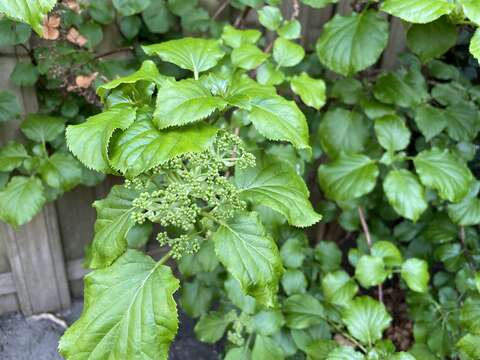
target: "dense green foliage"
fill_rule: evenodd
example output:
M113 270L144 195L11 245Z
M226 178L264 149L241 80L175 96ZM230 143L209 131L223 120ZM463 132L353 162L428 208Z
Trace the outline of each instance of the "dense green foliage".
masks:
M114 71L92 53L96 30L91 26L90 50L75 51L70 61L81 61L85 77L97 70L96 92L103 108L97 115L86 102L69 117L64 104L45 95L46 111L69 118L64 137L65 122L60 116L29 115L21 129L32 145L12 143L1 149L0 171L18 171L0 193L0 217L15 225L28 221L55 189L67 190L82 181L82 174L96 172L124 177L124 184L114 186L107 197L94 203L97 214L94 237L86 262L93 271L85 278L85 308L81 318L64 334L58 348L67 359L165 359L178 327L177 304L198 321L194 329L198 339L211 344L224 339L226 360L295 359L327 360L346 359L424 360L480 358L480 275L477 271L480 258L478 156L480 89L472 80L479 64L465 51L467 46L475 58L480 58L480 6L473 0L408 0L354 1L351 14L335 16L325 24L316 44L300 45L299 1L289 1L292 15L285 19L278 0L239 0L221 4L215 18L230 5L240 15L230 24L213 19L194 1L115 0L111 3L91 1L77 25L112 22L114 7L120 14L120 30L128 41L136 37L136 71ZM400 56L395 71L374 70L389 41L387 13L404 21L409 52ZM10 94L0 92L0 121L18 114ZM18 69L17 84L28 85L36 82L23 75L43 69L41 60ZM158 262L142 251L152 237L160 243L164 255ZM40 32L39 21L51 8L46 5L33 16L15 16ZM157 38L150 33L165 33L178 22L187 34ZM28 28L15 24L12 45L26 40ZM261 28L244 29L247 14L256 14ZM303 0L304 5L320 8L337 2L333 0ZM64 21L76 11L58 8ZM41 73L49 84L53 79L47 70Z

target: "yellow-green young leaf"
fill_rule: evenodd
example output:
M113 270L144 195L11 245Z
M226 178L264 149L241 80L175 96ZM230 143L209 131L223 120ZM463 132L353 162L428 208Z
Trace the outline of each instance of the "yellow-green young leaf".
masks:
M108 150L110 139L116 129L120 129L125 130L134 122L136 113L135 109L128 107L122 107L118 106L91 117L81 124L68 126L66 132L67 145L71 152L88 168L102 172L108 172L110 171Z
M382 338L382 334L385 329L388 328L392 320L391 316L387 312L384 305L367 296L361 296L363 297L358 297L352 301L342 314L342 319L351 335L361 342L370 346Z
M477 196L480 189L480 183L476 180L472 185L468 194L460 202L448 205L448 214L454 223L464 226L471 226L475 225L480 224L480 200Z
M234 347L229 350L226 354L224 360L253 360L251 356L251 352L249 348L244 346L242 347Z
M208 343L214 343L218 341L222 338L229 323L223 314L219 312L211 312L207 315L202 316L195 326L194 330L196 336L200 341Z
M36 142L50 142L56 139L59 135L63 133L65 128L65 120L59 117L53 117L44 115L36 114L28 114L24 120L21 125L21 131L27 138Z
M0 91L0 122L4 122L15 118L19 115L21 111L20 106L15 95L9 92L5 91Z
M406 125L404 120L398 116L394 115L386 115L377 119L376 118L374 127L377 138L382 147L391 152L402 150L406 148L410 141L410 131Z
M172 40L158 44L150 45L142 47L147 55L158 55L162 60L173 63L181 68L192 71L196 79L201 72L212 69L226 53L221 49L219 40L217 40L186 37L178 40Z
M270 307L275 304L279 280L284 271L278 249L274 241L267 234L256 213L239 213L227 223L222 224L213 236L216 255L226 268L239 282L244 293L253 296L261 303Z
M462 326L465 330L476 334L480 334L480 299L477 297L468 297L461 306L460 313L460 321Z
M285 74L281 70L276 68L272 62L266 62L260 66L257 70L257 76L256 78L258 82L263 85L278 85L283 82L285 78Z
M281 347L279 344L269 337L261 335L257 335L256 338L255 343L252 350L252 360L284 360L285 356Z
M97 219L95 223L95 233L92 245L91 258L89 264L92 269L107 267L127 250L127 234L131 228L136 224L131 216L135 208L132 205L132 201L138 196L138 192L116 184L111 190L107 197L102 200L96 200L93 204L97 212Z
M381 5L381 10L412 23L428 23L433 21L444 15L447 15L455 9L455 4L450 2L447 0L387 0Z
M460 350L461 352L469 357L469 358L466 359L476 359L480 358L480 335L476 335L468 333L459 340L456 345Z
M321 215L317 214L309 201L309 191L302 178L286 163L272 159L258 161L256 168L237 169L234 180L236 185L240 190L240 196L245 199L257 204L269 207L285 216L291 225L301 227L305 227L310 226L317 222L321 219Z
M479 61L480 61L480 29L477 29L474 35L471 39L470 45L469 49L471 54Z
M297 20L288 20L283 23L283 24L277 31L278 35L283 38L291 40L292 39L296 39L300 37L301 35L301 25L299 21Z
M114 89L119 86L123 84L131 84L135 83L139 81L146 81L155 83L160 84L164 82L166 77L160 74L154 62L150 60L145 60L142 64L139 70L127 76L115 79L114 80L99 86L96 91L99 96L103 98L108 91Z
M316 52L321 62L330 69L345 76L351 75L368 67L376 63L387 44L388 40L388 22L378 16L377 11L365 11L360 14L356 13L346 16L337 15L325 25L321 35L316 45Z
M23 164L23 161L29 158L29 156L25 148L22 144L11 141L9 141L6 146L0 148L0 172L9 172L19 167Z
M8 223L14 227L17 227L28 222L40 211L46 200L44 194L44 188L41 181L37 177L14 176L3 190L0 191L0 219Z
M251 70L256 68L262 64L268 57L268 54L265 53L256 46L252 44L243 44L233 50L231 54L231 60L233 65L240 68L247 70Z
M473 179L473 176L466 164L446 150L441 150L437 148L423 151L417 155L414 159L415 168L423 185L434 189L438 191L439 195L442 199L454 202L460 201L468 192Z
M350 111L340 108L336 108L325 113L318 128L318 136L323 150L332 158L338 157L341 152L350 153L357 153L363 151L366 143L370 137L369 124L362 115L354 111Z
M150 169L171 159L176 156L191 152L202 152L211 143L217 132L218 128L205 124L196 124L185 126L181 128L174 128L159 130L155 128L149 118L141 121L137 121L127 130L112 139L111 148L110 152L111 156L110 163L113 168L120 171L128 177L134 177Z
M295 75L290 81L290 85L292 90L295 94L299 95L301 99L305 104L318 110L324 105L326 100L325 87L325 82L321 79L317 79L311 78L307 73L303 72L299 75Z
M179 286L179 281L174 277L170 268L135 250L129 250L110 267L94 271L85 277L85 303L82 315L65 333L60 341L59 352L68 360L106 359L117 360L129 359L133 360L148 359L166 360L168 356L168 349L178 329L178 321L176 304L173 295Z
M329 360L364 360L365 358L361 352L355 351L353 347L347 346L341 346L337 348L332 350L328 355L326 359Z
M395 210L399 214L405 218L416 222L427 208L428 204L426 200L424 188L422 186L415 175L409 171L404 169L398 170L391 170L384 180L383 187L389 203Z
M37 34L42 35L42 26L43 20L47 13L52 10L56 3L56 0L37 0L33 1L27 0L2 0L0 3L0 13L4 14L8 17L21 22L29 24Z
M328 274L322 278L322 288L325 300L335 305L343 306L347 306L348 304L358 292L358 286L352 278L343 270L339 270Z
M271 6L265 6L258 10L258 19L261 24L268 29L272 31L277 30L282 23L283 19L281 12L277 7Z
M403 261L402 255L399 249L392 243L388 241L376 241L371 248L371 252L372 256L381 258L387 266L392 267L401 265Z
M259 40L261 36L261 32L255 29L239 30L230 25L225 25L221 37L224 43L228 46L232 48L237 48L245 44L255 44Z
M289 40L280 37L275 40L273 47L273 57L278 66L283 67L291 67L296 65L300 63L305 56L305 52L303 47Z
M401 271L401 276L411 290L422 293L428 291L428 284L430 276L428 270L428 265L426 261L420 259L412 258L405 261L402 266Z
M390 272L386 270L385 264L382 258L369 255L363 255L359 260L356 266L355 271L355 276L359 282L362 286L367 288L373 286L378 285L384 282Z
M225 100L219 96L215 96L199 81L191 79L185 79L162 87L158 91L155 110L153 116L155 125L160 129L188 124L205 118L211 115L214 111L223 109L228 104Z
M371 192L375 186L379 171L375 161L364 155L356 154L346 154L342 153L337 159L327 164L321 165L318 170L318 180L322 189L328 197L336 201L341 201L352 200Z
M432 106L428 104L425 104L418 107L415 112L415 122L421 132L428 142L429 141L444 130L447 124L447 120L445 114L445 110L438 108Z
M462 6L464 13L467 17L469 19L474 22L478 25L480 25L480 3L476 0L461 0L459 1Z
M51 187L60 189L64 191L67 191L79 184L82 178L82 166L71 154L55 153L47 159L42 165L39 170L43 180Z
M284 300L282 309L285 316L286 324L290 329L305 329L313 325L319 324L324 321L324 309L321 303L316 298L309 294L297 294L291 296Z

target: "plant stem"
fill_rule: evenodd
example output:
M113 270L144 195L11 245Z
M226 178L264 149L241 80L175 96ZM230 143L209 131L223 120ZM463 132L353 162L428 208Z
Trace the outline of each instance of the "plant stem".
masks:
M225 0L218 8L212 17L212 20L216 20L218 17L225 9L228 5L229 4L229 0Z
M171 252L173 251L169 250L157 263L157 265L162 265L166 263L171 257L172 256Z
M299 16L300 10L300 5L298 0L292 0L293 11L291 16L290 20L294 20Z

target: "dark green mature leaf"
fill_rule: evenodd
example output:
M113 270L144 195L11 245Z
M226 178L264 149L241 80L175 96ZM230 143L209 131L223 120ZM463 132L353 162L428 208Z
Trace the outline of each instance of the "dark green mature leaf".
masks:
M0 47L9 46L21 44L27 41L31 34L31 29L27 24L21 23L16 22L11 20L4 16L0 21Z
M392 152L401 150L405 149L408 145L410 141L410 132L406 125L404 120L398 116L394 115L386 115L382 117L375 120L375 132L380 145L388 151Z
M318 134L322 148L331 158L335 158L339 156L341 152L350 153L357 153L363 151L367 141L370 136L369 125L365 118L359 113L353 111L349 111L341 108L336 108L325 113L318 129Z
M74 157L69 154L55 153L43 163L39 171L43 179L49 186L67 191L78 185L82 177L82 166Z
M257 214L253 213L240 213L227 223L222 224L214 234L213 239L215 246L215 252L222 263L227 269L239 282L245 294L251 295L256 298L259 302L267 306L273 306L275 302L275 298L278 287L278 283L283 271L282 265L278 249L275 243L267 234Z
M44 188L41 182L38 178L34 177L14 176L7 185L7 186L0 191L0 218L14 227L17 227L30 221L41 209L45 202Z
M332 304L342 306L348 306L349 303L358 292L358 286L355 282L346 272L342 270L337 271L329 274L322 278L322 289L326 300Z
M480 200L477 196L480 189L480 184L477 180L472 185L469 192L465 197L465 198L458 203L448 205L448 214L454 223L464 226L469 226L476 225L480 224Z
M220 340L224 334L226 329L229 324L225 317L222 313L216 312L210 312L208 315L202 316L195 326L194 330L196 336L200 341L210 343L214 343Z
M25 148L22 144L11 141L5 146L0 149L0 172L9 172L21 166L23 161L29 158L29 156Z
M211 289L205 286L198 281L196 280L191 282L187 282L183 283L182 288L182 294L180 299L180 303L183 309L189 316L193 318L197 318L207 313L208 310L210 309L213 296Z
M186 37L178 40L172 40L158 44L145 46L142 47L147 55L158 55L162 60L173 63L181 68L192 71L197 79L199 73L210 69L215 66L225 53L220 47L220 41L215 40Z
M305 52L303 47L289 40L280 37L275 40L273 47L273 57L278 66L283 67L291 67L296 65L300 63L305 56Z
M27 138L36 142L50 142L56 139L59 135L63 133L65 129L65 120L61 118L37 114L28 114L24 121L22 122L21 127L21 131Z
M348 346L342 346L335 349L329 353L327 358L325 359L328 360L363 360L365 359L362 353L355 351L352 347Z
M224 360L252 360L251 356L251 352L249 348L247 347L233 347L227 352L225 357Z
M290 224L295 226L304 227L310 226L317 222L321 219L321 215L317 214L312 207L308 199L309 195L309 191L302 178L296 174L295 170L286 163L270 159L261 162L254 168L248 168L243 170L237 169L235 176L235 184L240 190L240 196L245 199L257 204L267 206L280 213L285 216Z
M428 284L430 276L428 270L428 265L426 261L414 258L412 258L405 261L401 269L401 277L407 284L410 289L417 292L426 292L428 289Z
M407 46L416 54L417 54L424 63L429 61L442 55L452 47L455 45L457 38L457 31L456 26L443 17L433 22L425 24L415 24L410 27L407 34Z
M281 281L282 286L284 290L287 295L300 294L305 293L308 285L307 280L303 272L297 269L287 269L283 275Z
M0 2L0 13L5 13L8 17L18 21L29 24L37 34L42 35L42 27L43 19L48 12L52 10L56 3L56 0L19 1L13 0L8 0Z
M136 113L135 109L128 107L122 107L118 106L96 115L89 118L84 123L77 125L71 125L67 127L66 134L68 149L88 168L106 173L110 170L108 149L109 143L114 131L117 129L125 130L134 122Z
M175 17L170 13L166 4L165 0L156 0L152 1L149 7L142 12L142 17L149 31L153 33L157 33L162 34L168 32L171 27L175 24Z
M474 139L480 130L480 118L478 114L478 108L472 104L467 102L460 102L460 103L449 106L445 112L447 132L451 138L457 141L470 141Z
M421 181L425 186L437 190L441 198L447 200L454 202L459 201L466 195L470 187L473 177L468 167L447 150L441 150L437 148L423 151L414 158L415 167Z
M385 268L385 264L382 258L369 255L363 255L359 260L356 266L355 271L355 276L359 282L362 286L367 288L373 286L383 283L389 274L389 271Z
M38 79L39 74L36 66L29 62L17 62L10 76L11 81L18 86L28 87L34 85Z
M325 82L321 79L315 79L311 77L303 71L300 75L296 75L292 77L290 81L290 85L292 90L295 94L299 95L303 103L318 110L324 105L326 100L325 88Z
M114 20L115 16L115 12L112 5L109 1L99 0L90 0L88 7L88 11L93 20L105 25L110 24Z
M388 22L378 16L377 11L364 11L361 13L353 13L347 16L337 15L325 25L321 35L317 42L316 49L317 54L321 62L330 69L339 73L345 76L351 75L368 67L376 63L387 44L388 40Z
M80 319L69 328L60 340L59 350L66 358L79 360L95 358L100 359L167 359L169 346L177 332L178 326L177 310L173 294L179 287L179 282L173 275L170 268L135 250L129 250L110 267L94 271L85 277L85 301L84 310Z
M364 296L355 298L345 309L342 315L342 319L348 329L350 334L361 342L365 344L371 345L382 338L382 333L390 324L392 319L386 310L384 305L367 296Z
M253 328L257 334L268 336L273 335L279 331L285 322L283 315L280 311L276 310L263 310L257 313L256 313L252 320L253 320Z
M260 66L268 58L268 54L265 53L260 49L256 46L252 44L243 44L233 50L231 54L231 60L233 65L240 68L247 70L251 70L256 68Z
M339 269L342 261L342 253L335 242L327 241L320 241L317 245L314 250L314 257L316 261L320 264L320 269L324 272L331 272Z
M415 115L415 120L416 124L428 142L434 137L443 131L447 124L447 121L444 109L436 108L428 104L424 104L419 106L416 110Z
M79 25L79 31L87 40L86 46L91 50L96 46L102 42L103 38L103 31L101 25L93 21L90 21ZM125 20L129 21L133 18L123 18L120 24L120 28L122 32L124 31L123 26Z
M381 10L412 23L428 23L433 21L444 15L447 15L455 9L455 4L451 3L447 0L387 0L381 5Z
M221 37L224 43L228 46L233 48L237 48L245 44L249 44L253 45L259 40L261 36L261 32L255 29L239 30L230 25L226 25L223 29L222 35Z
M308 248L307 247L307 242L305 238L300 236L292 237L286 240L282 245L280 253L284 265L289 268L300 268L302 265L304 260L307 255Z
M417 179L415 175L409 171L404 169L400 169L398 170L391 170L385 179L383 185L384 191L390 204L395 210L400 215L415 222L419 219L420 215L427 209L428 205L426 198L424 189Z
M252 360L283 360L285 357L282 348L278 346L278 345L274 340L267 336L257 335L256 338L255 343L252 350Z
M21 111L20 106L15 95L7 91L0 91L0 123L10 120L18 116Z
M151 0L112 0L115 7L118 12L124 16L130 16L143 11L149 7Z
M203 152L212 141L218 129L206 124L196 124L183 127L160 130L154 127L150 119L136 122L127 130L113 139L111 144L110 163L113 168L122 172L128 177L134 177L150 169L171 159L176 156L191 152Z
M157 127L161 129L167 128L173 126L180 126L194 122L210 116L214 111L223 109L227 106L227 102L220 96L214 96L201 82L191 79L185 79L160 88L157 95L156 108L154 114L154 122Z
M346 154L342 153L337 159L327 164L321 165L318 170L318 180L322 189L329 198L337 201L352 200L371 192L375 186L379 171L375 161L364 155L354 154Z
M92 244L92 251L89 266L94 269L108 266L126 251L128 243L126 237L129 230L133 227L135 223L131 216L134 210L131 202L138 196L138 192L116 184L111 190L109 194L105 199L95 201L93 205L97 211L97 219L95 223L95 235Z
M319 301L310 294L297 294L289 297L283 302L283 312L285 316L287 326L292 329L305 329L309 327L323 322L325 316L323 307Z
M401 107L412 107L426 101L429 96L427 89L427 85L422 74L416 70L412 69L405 73L387 73L380 76L377 80L374 86L374 97L381 102L388 104L395 104Z

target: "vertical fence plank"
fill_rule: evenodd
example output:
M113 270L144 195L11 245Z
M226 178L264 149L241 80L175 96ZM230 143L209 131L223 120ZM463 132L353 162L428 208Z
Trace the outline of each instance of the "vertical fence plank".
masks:
M390 33L389 42L383 56L381 65L382 69L391 69L395 67L399 54L405 50L406 42L405 31L402 22L397 18L390 18Z

